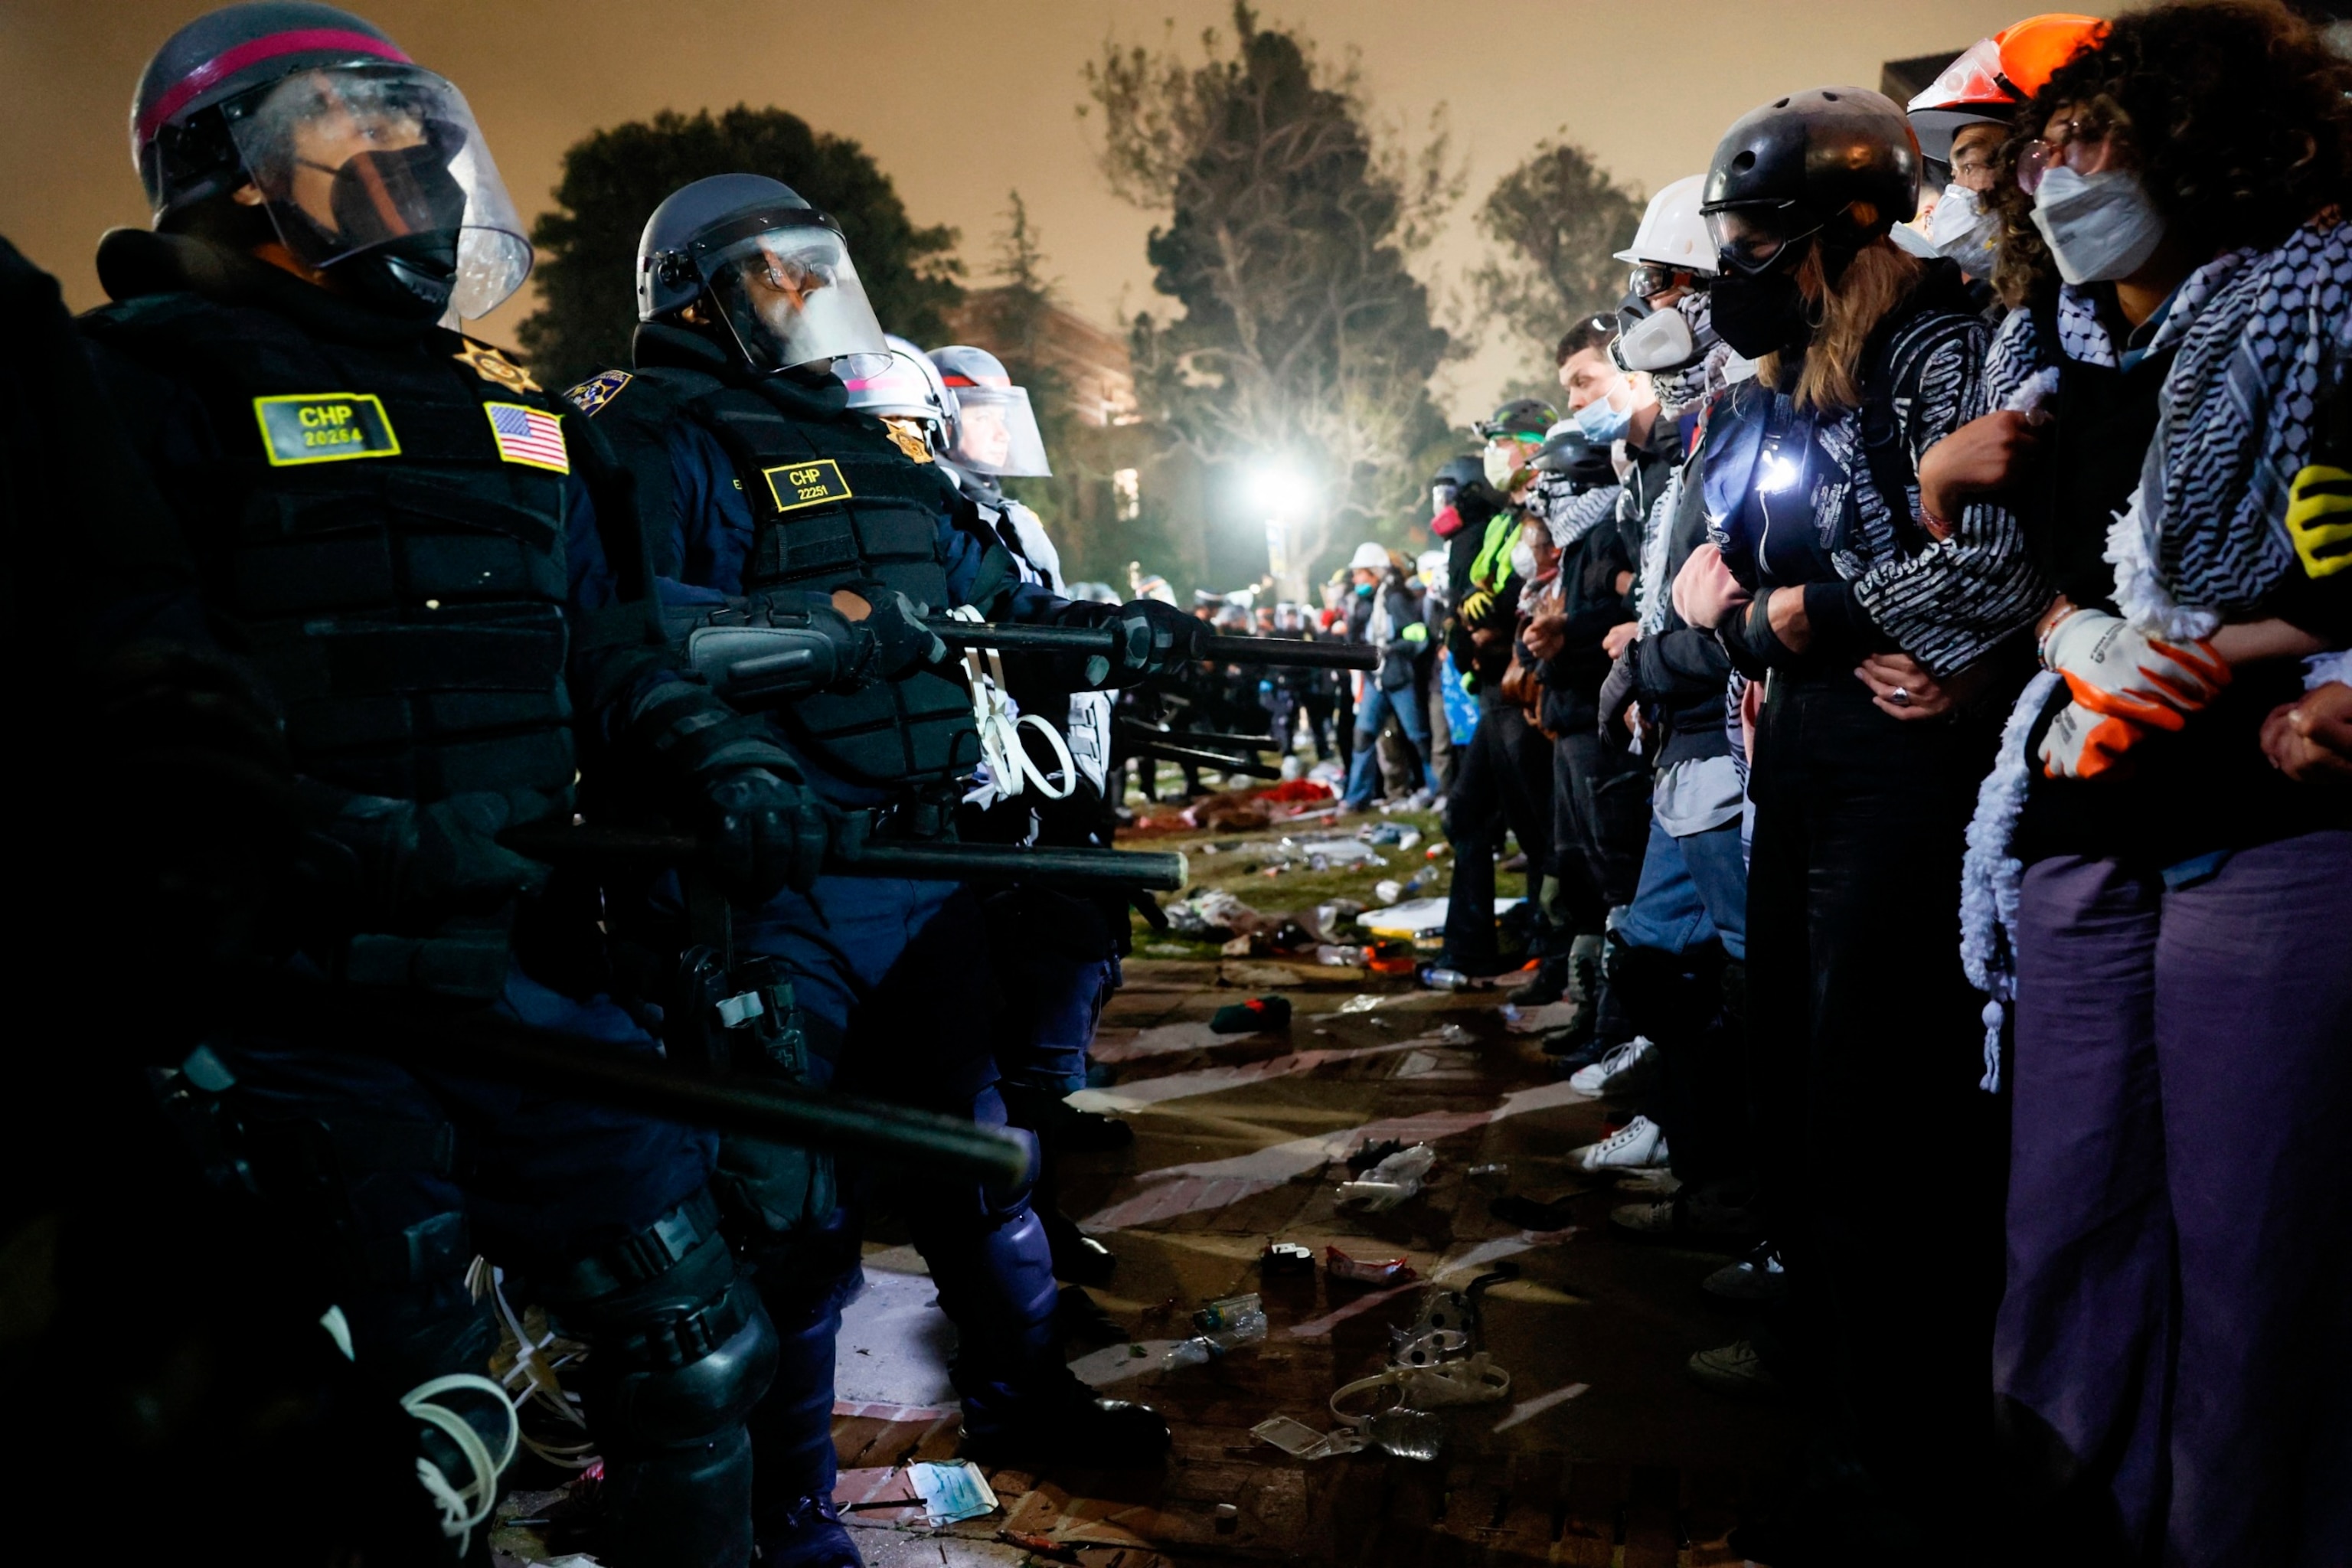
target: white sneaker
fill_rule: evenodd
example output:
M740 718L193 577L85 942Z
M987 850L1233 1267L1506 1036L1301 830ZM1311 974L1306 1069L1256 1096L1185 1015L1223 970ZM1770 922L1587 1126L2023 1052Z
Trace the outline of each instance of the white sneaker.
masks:
M1577 1148L1571 1154L1580 1167L1588 1172L1622 1169L1641 1169L1663 1166L1668 1162L1667 1143L1662 1128L1643 1116L1637 1115L1622 1128L1604 1141Z
M1599 1060L1574 1073L1569 1080L1572 1090L1596 1098L1625 1097L1639 1092L1655 1079L1661 1068L1657 1047L1644 1037L1637 1037L1612 1049Z
M1768 1398L1778 1396L1783 1389L1780 1381L1765 1363L1752 1342L1745 1339L1693 1354L1686 1363L1687 1371L1696 1381L1714 1391L1736 1397Z
M1702 1289L1710 1294L1727 1300L1748 1303L1782 1300L1788 1295L1788 1282L1778 1246L1768 1239L1759 1243L1740 1258L1711 1272L1702 1282Z

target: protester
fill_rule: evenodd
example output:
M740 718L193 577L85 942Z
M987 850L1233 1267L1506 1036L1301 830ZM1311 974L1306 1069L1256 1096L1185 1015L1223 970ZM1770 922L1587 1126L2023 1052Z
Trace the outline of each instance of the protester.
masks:
M1419 602L1411 586L1403 563L1380 544L1368 542L1360 546L1349 563L1353 602L1349 607L1350 639L1380 648L1380 666L1363 678L1361 698L1356 714L1352 757L1343 805L1349 810L1369 810L1380 781L1376 742L1383 722L1392 714L1410 745L1418 776L1412 786L1425 798L1435 791L1429 758L1429 731L1421 702L1417 658L1428 637Z
M2345 1267L2352 1164L2342 1132L2352 1092L2352 793L2274 744L2300 711L2345 704L2352 588L2342 548L2352 244L2340 215L2352 178L2352 71L2281 5L2170 5L2118 19L2034 94L2002 156L1990 206L2004 226L1999 279L2014 309L1992 351L1990 393L2039 407L1986 415L1931 451L1920 470L1925 510L1949 517L1965 498L1996 491L2024 518L2027 548L2054 591L2036 626L2043 673L2021 698L1977 827L1988 876L1971 879L1971 944L1998 995L2012 954L2015 1024L2007 1274L1992 1364L2004 1449L2031 1532L2077 1561L2325 1562L2352 1539L2352 1422L2337 1352L2352 1324ZM1991 934L1995 905L2014 900L2000 947ZM2003 843L2022 875L1999 874Z
M1507 832L1516 836L1527 865L1529 903L1539 905L1542 880L1550 865L1549 742L1528 722L1525 695L1505 683L1514 666L1520 595L1534 574L1538 542L1549 548L1548 529L1528 509L1545 433L1555 421L1552 409L1530 398L1507 404L1479 429L1488 442L1481 459L1486 482L1507 503L1490 517L1465 569L1460 565L1467 528L1451 541L1458 597L1449 643L1478 700L1478 718L1445 804L1444 828L1454 852L1442 954L1434 969L1474 976L1494 974L1506 967L1494 913L1496 862L1501 857Z
M1864 89L1835 88L1791 93L1738 121L1716 150L1703 204L1719 250L1709 318L1734 352L1760 361L1758 380L1717 403L1695 474L1719 551L1695 551L1677 584L1687 619L1717 626L1738 666L1769 681L1757 728L1746 996L1766 1154L1766 1204L1792 1284L1791 1364L1805 1380L1822 1438L1852 1480L1830 1492L1841 1546L1968 1557L1964 1526L1984 1488L1984 1378L1999 1186L1990 1104L1976 1092L1979 1003L1942 937L1957 934L1960 831L1994 736L1961 702L1994 678L1997 649L2032 620L2041 589L2011 514L1987 500L1968 505L1940 539L1920 522L1916 455L1984 408L1985 328L1949 264L1918 262L1886 239L1891 225L1916 208L1916 145L1898 107ZM1695 1370L1719 1383L1751 1384L1772 1375L1745 1342L1695 1357ZM1949 1289L1917 1290L1916 1236L1935 1234L1958 1265Z

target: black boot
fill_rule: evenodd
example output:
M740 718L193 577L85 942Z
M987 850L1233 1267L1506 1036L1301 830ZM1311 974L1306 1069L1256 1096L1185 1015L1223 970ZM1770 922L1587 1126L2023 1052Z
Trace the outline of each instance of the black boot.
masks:
M1025 1203L1006 1218L980 1221L940 1212L926 1217L915 1237L939 1289L941 1306L957 1326L961 1344L951 1375L963 1401L963 1453L992 1463L1062 1464L1097 1469L1162 1464L1171 1443L1165 1420L1147 1406L1100 1398L1067 1370L1057 1317L1057 1294L1044 1226Z
M1565 973L1561 996L1571 1003L1574 1009L1567 1024L1546 1034L1542 1048L1548 1056L1563 1057L1577 1054L1593 1038L1600 1014L1603 984L1601 960L1605 940L1598 932L1576 935L1564 960Z
M1041 1207L1038 1212L1045 1232L1055 1278L1077 1286L1107 1284L1117 1269L1118 1258L1106 1246L1085 1234L1071 1218L1054 1207Z

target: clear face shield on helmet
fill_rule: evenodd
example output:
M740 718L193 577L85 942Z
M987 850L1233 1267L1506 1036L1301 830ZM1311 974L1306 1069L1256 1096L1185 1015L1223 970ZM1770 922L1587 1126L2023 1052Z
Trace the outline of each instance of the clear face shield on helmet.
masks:
M889 354L881 360L857 355L842 366L848 407L887 421L918 424L930 447L943 449L952 408L951 396L938 382L936 368L911 344L901 345L902 340L893 340Z
M748 363L762 373L847 361L835 367L849 380L883 368L891 353L842 237L829 226L815 222L763 226L751 233L728 237L724 232L696 242L693 250L703 278Z
M224 105L222 114L245 170L289 252L320 272L362 255L380 256L421 300L437 291L451 312L467 319L482 317L520 288L533 258L524 230L467 101L454 86L435 74L409 65L370 64L300 71Z
M951 387L958 405L957 437L949 454L951 462L990 477L1050 477L1052 472L1025 387L976 384L961 376Z

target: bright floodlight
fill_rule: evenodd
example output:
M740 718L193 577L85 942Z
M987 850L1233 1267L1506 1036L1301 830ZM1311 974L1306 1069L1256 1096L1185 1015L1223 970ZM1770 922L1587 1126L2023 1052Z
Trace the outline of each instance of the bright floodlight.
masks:
M1250 489L1253 500L1259 508L1273 515L1285 516L1304 511L1312 500L1311 486L1304 474L1286 462L1271 461L1255 466L1250 477Z

